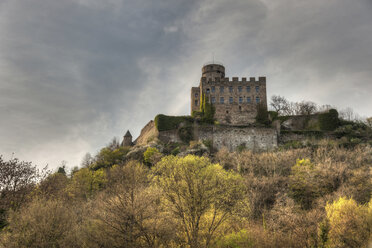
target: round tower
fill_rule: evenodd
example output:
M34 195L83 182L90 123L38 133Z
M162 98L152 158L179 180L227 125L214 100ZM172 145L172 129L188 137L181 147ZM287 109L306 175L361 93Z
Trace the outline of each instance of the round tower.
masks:
M218 63L208 63L204 65L202 69L202 77L208 78L206 79L214 81L216 77L217 78L224 78L225 76L225 68L222 64Z

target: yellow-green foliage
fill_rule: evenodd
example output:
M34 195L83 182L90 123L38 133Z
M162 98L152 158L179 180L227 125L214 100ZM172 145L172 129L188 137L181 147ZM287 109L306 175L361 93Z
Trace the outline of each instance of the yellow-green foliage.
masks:
M328 203L325 208L327 216L330 226L329 235L329 239L328 243L330 247L347 247L352 248L367 247L368 241L371 237L371 230L372 226L371 219L371 213L367 206L357 204L357 202L352 199L347 199L346 197L342 197L330 204Z
M97 170L101 168L108 168L114 165L115 164L121 164L124 162L125 156L128 153L129 149L128 147L120 147L116 149L112 150L111 148L107 147L106 147L102 149L96 157L96 161L92 164L91 168L95 170Z
M326 180L322 180L323 176L322 171L307 159L298 159L296 163L291 170L291 174L289 178L289 183L290 195L296 202L300 203L303 208L308 209L311 207L313 202L316 198L325 194L332 190L332 188Z
M97 191L103 188L107 180L105 170L101 169L95 171L88 168L83 168L78 171L74 173L70 183L68 191L70 196L75 197L81 197L88 198L92 196Z
M29 205L24 207L18 212L11 212L9 218L9 225L0 240L0 247L13 248L21 248L38 247L42 248L55 247L74 247L69 242L73 240L76 230L74 230L76 218L74 209L68 208L64 202L60 200L49 200L39 199L35 198Z
M242 178L238 174L225 171L219 164L212 164L208 158L189 155L185 157L166 156L152 168L152 172L154 176L153 184L161 190L164 200L164 205L180 222L183 229L182 235L190 247L199 247L203 244L208 247L213 238L213 234L218 227L231 216L234 211L236 206L243 199L243 189Z
M242 230L238 232L229 234L223 237L222 239L217 242L216 247L219 248L246 248L255 247L254 245L254 241L250 233L243 229L244 230Z
M154 164L159 161L162 155L157 148L153 147L148 147L144 153L144 162L150 165Z

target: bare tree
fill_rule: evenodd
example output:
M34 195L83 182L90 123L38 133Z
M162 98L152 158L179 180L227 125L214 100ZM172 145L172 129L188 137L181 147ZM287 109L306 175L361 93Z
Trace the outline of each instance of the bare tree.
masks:
M273 95L271 98L271 101L270 106L280 115L282 115L287 112L288 108L289 108L289 104L288 100L281 96L277 95Z
M314 114L317 110L317 106L314 102L308 101L301 101L303 102L296 103L297 107L297 113L295 114L304 115L309 115Z
M352 108L348 107L348 108L341 110L339 114L340 118L347 121L359 121L361 119L359 115L357 113L356 114Z

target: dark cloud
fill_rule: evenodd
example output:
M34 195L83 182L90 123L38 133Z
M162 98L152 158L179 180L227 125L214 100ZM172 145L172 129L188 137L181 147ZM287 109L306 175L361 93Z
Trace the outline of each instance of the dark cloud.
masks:
M158 113L185 114L189 112L189 88L198 84L202 64L211 59L212 54L226 65L228 76L268 76L268 94L281 94L293 100L305 99L345 107L349 106L364 115L371 115L372 104L369 99L372 88L371 79L372 45L372 3L368 0L347 1L343 0L332 0L325 2L321 0L307 1L288 0L277 2L265 0L237 0L233 1L213 0L153 0L105 0L99 1L77 0L52 1L42 0L6 0L0 2L0 142L0 153L9 157L13 151L20 158L55 167L62 160L67 160L69 166L77 165L85 152L95 152L114 136L123 135L128 128L136 137L144 124Z

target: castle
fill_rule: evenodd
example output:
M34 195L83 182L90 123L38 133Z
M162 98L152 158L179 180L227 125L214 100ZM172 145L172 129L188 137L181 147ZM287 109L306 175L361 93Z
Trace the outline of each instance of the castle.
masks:
M244 147L253 150L269 150L277 147L278 136L276 129L259 125L255 125L257 113L260 107L267 109L266 78L262 76L257 79L253 77L248 79L243 77L239 82L238 77L233 77L231 81L225 75L225 68L222 64L214 63L208 63L202 67L202 76L200 82L199 87L192 87L191 92L191 113L200 111L202 102L208 102L214 107L215 111L213 118L219 123L199 123L198 118L194 118L182 116L167 116L163 115L163 122L158 122L151 120L142 130L138 138L133 143L129 130L124 137L123 145L131 146L129 145L143 146L154 140L160 140L163 144L174 143L189 143L184 140L186 132L191 140L209 144L216 150L226 147L231 151L235 150L239 147Z
M203 66L199 87L192 87L191 92L191 114L195 111L199 111L202 97L205 96L208 101L215 107L215 113L214 117L219 123L227 125L233 125L240 126L250 124L255 122L255 118L257 114L257 109L259 104L267 109L266 81L266 77L259 77L257 81L254 77L250 77L247 82L247 78L243 77L240 82L238 77L233 77L231 81L225 75L225 68L222 64L216 63L210 63Z

